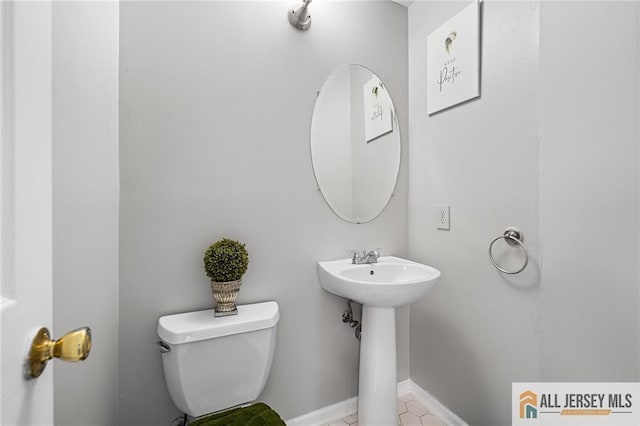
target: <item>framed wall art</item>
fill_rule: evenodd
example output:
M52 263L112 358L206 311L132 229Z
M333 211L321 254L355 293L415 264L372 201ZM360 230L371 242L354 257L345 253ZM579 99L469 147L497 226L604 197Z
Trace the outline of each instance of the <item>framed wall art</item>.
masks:
M427 36L427 111L429 115L479 96L480 90L480 5L478 0L474 0L471 4Z

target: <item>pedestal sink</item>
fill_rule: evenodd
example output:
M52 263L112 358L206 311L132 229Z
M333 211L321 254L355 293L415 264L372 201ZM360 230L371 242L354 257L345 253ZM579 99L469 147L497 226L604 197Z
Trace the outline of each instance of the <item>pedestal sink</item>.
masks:
M352 264L352 259L318 262L318 270L321 286L326 290L337 295L363 304L360 357L358 409L358 424L369 426L386 426L398 424L396 402L397 397L395 308L411 304L421 299L440 277L440 272L433 267L391 256L379 257L377 264Z

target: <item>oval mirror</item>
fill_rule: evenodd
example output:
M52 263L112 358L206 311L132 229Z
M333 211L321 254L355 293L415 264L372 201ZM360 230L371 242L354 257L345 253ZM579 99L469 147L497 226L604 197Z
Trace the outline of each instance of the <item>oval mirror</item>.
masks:
M319 189L330 208L341 218L351 223L364 223L373 220L384 210L394 192L400 165L401 147L399 127L391 96L383 82L369 68L353 64L340 66L327 78L316 100L312 118L310 143L313 168Z

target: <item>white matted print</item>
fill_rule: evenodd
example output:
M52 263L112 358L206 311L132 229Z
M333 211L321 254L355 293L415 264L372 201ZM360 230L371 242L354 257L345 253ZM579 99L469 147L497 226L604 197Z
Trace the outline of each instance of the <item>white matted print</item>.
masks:
M427 114L432 114L480 95L479 80L480 45L480 13L478 0L474 0L470 5L430 34L427 38Z
M385 134L393 131L393 109L391 99L382 82L378 79L374 77L363 85L364 105L365 135L365 141L369 142Z

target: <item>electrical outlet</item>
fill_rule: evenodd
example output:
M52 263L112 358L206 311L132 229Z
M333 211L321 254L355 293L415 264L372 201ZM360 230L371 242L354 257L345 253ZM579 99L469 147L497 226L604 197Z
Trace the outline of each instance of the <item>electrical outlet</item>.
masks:
M450 229L450 205L436 205L436 212L437 216L436 219L437 225L437 229L441 229L448 230Z

